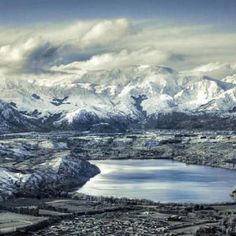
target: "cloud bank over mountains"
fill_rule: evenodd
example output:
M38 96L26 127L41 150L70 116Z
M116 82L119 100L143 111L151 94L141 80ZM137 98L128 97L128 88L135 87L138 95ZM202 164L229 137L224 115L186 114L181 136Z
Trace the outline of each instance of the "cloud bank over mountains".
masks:
M172 55L171 53L164 52L153 48L145 47L147 48L143 48L136 50L132 51L124 50L117 52L110 53L106 53L99 55L92 56L90 59L83 61L78 61L65 65L56 66L51 69L58 71L65 71L69 72L83 69L88 70L110 70L116 68L120 68L128 66L146 64L150 65L161 64L165 62L170 59L171 59Z
M145 126L149 128L165 127L174 128L180 124L179 128L185 128L185 121L191 121L191 117L202 119L203 127L209 127L214 128L220 125L222 129L235 127L236 118L236 77L235 48L236 34L232 32L224 32L209 25L182 25L162 23L155 20L131 20L123 18L117 19L78 21L70 23L23 26L16 28L10 27L0 28L0 106L2 130L10 131L14 122L14 130L19 131L19 126L25 130L77 129L84 128L93 130L104 125L114 131L123 131L131 127L139 128ZM190 122L189 127L198 127L199 122L195 123ZM221 116L227 116L230 121L224 123Z
M222 129L236 127L236 63L235 59L236 45L235 16L234 12L235 2L225 3L215 0L212 8L212 0L196 1L186 1L181 6L174 1L155 0L151 1L104 1L68 1L51 1L13 0L1 0L0 6L3 10L0 19L0 102L1 124L4 130L11 130L12 123L15 127L14 130L24 126L26 130L38 129L65 128L89 128L103 127L104 123L111 125L112 130L123 130L135 121L138 127L167 127L172 128L180 124L180 128L186 128L185 121L189 121L189 127L210 126L214 129L220 125ZM228 121L222 121L226 116ZM192 119L197 119L195 124Z
M188 26L161 23L156 20L148 21L137 21L122 18L110 20L96 20L80 21L69 23L58 24L36 25L14 28L0 27L0 73L5 75L52 73L76 73L80 70L108 70L127 66L144 64L151 65L160 64L165 65L169 65L175 68L187 69L211 62L234 62L234 55L233 53L236 49L236 33L228 32L222 32L209 25L205 26L198 25Z

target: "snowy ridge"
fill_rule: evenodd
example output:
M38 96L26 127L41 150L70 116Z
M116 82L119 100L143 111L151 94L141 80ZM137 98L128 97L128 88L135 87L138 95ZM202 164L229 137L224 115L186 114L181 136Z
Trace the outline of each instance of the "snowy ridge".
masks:
M62 193L70 190L74 187L79 187L86 183L90 178L96 175L100 172L99 168L91 164L87 161L74 158L70 156L65 156L61 157L56 158L58 159L48 161L48 162L41 165L35 170L31 172L27 173L23 173L19 170L15 169L4 168L0 168L0 201L18 196L34 197L41 196L60 196Z
M125 67L108 71L104 70L85 71L85 70L56 71L47 75L23 75L17 79L13 76L8 78L3 78L0 87L0 98L11 107L3 110L3 105L0 106L4 119L9 121L7 115L18 111L20 115L15 118L18 123L24 118L36 119L43 123L42 126L46 124L52 125L56 127L62 127L77 125L77 127L88 124L90 126L101 122L106 123L121 121L126 122L132 120L142 121L151 116L176 112L189 114L190 113L202 112L220 114L227 114L232 116L236 109L236 65L223 64L217 63L212 63L194 69L190 71L182 71L178 72L169 67L143 65Z

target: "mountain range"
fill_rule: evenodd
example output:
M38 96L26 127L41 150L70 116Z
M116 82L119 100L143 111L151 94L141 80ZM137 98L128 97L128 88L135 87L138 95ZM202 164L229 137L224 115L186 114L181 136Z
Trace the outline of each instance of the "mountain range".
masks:
M17 78L13 76L3 76L0 85L0 132L30 131L35 130L45 131L59 129L89 130L93 132L119 132L131 129L158 128L169 128L173 129L184 128L221 129L236 129L236 64L211 63L190 70L178 71L166 66L138 65L108 70L88 70L78 69L57 67L57 70L31 76L27 74Z

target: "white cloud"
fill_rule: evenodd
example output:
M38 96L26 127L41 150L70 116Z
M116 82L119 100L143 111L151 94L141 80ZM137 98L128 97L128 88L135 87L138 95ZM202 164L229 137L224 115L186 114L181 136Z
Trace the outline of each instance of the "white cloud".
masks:
M36 72L36 70L41 70L50 65L50 61L54 60L58 49L58 47L51 44L39 38L30 38L25 41L22 41L11 44L0 46L0 67L1 71L8 72L18 72L23 71Z
M236 32L222 32L211 27L213 26L188 26L169 24L162 24L157 21L148 21L144 22L132 21L122 19L106 20L80 21L60 24L36 25L26 28L0 27L0 69L9 72L16 71L31 72L47 70L52 67L58 70L76 70L80 68L86 68L91 70L98 69L108 69L136 64L165 64L182 69L189 69L195 66L212 62L219 61L220 63L235 62L236 36Z
M4 65L10 63L17 63L27 56L32 50L38 46L38 41L32 38L30 38L25 42L21 44L5 45L1 47L0 48L0 57L1 59L0 63Z
M78 61L71 63L67 65L62 65L58 67L55 66L51 69L55 70L60 71L74 72L81 69L86 70L97 70L119 68L128 66L132 65L149 64L160 64L165 62L172 57L171 53L164 52L151 48L147 47L135 51L123 50L117 53L107 53L93 56L89 60L85 61Z
M195 68L190 71L192 73L200 74L209 76L215 78L220 79L224 78L228 76L233 76L236 72L236 64L232 64L215 62L216 63L211 63L202 65ZM189 71L188 72L189 74Z
M13 69L15 70L19 69L28 57L33 50L38 47L39 41L32 38L30 38L24 42L16 42L18 43L4 45L0 47L0 65L1 69L9 70Z
M0 69L5 72L28 71L32 72L47 68L52 65L52 64L64 59L66 61L72 55L80 55L81 51L86 55L86 50L90 50L95 47L102 46L106 47L110 44L113 43L128 34L130 27L130 23L125 19L115 19L117 20L83 21L78 21L71 24L62 24L61 26L55 25L48 25L44 27L40 26L35 26L31 28L9 29L0 28L0 54ZM58 54L56 59L54 54Z
M127 34L129 30L129 22L125 19L117 19L119 20L111 21L107 20L97 23L94 25L92 27L81 39L80 43L81 43L83 47L95 46L100 45L105 45L109 43L113 42L121 38Z

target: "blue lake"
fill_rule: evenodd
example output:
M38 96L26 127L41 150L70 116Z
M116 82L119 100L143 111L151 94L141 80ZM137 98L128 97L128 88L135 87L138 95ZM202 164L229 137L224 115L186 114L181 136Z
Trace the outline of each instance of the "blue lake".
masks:
M144 198L155 201L166 202L203 202L210 203L232 201L230 194L236 184L236 171L233 171L224 169L193 165L187 165L183 163L167 160L104 160L100 161L90 161L99 167L102 173L98 175L85 184L79 191L86 194L121 197L138 198Z

